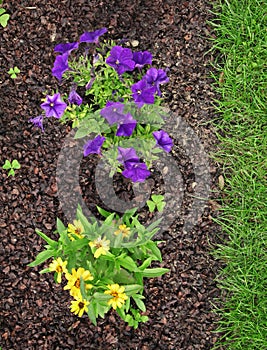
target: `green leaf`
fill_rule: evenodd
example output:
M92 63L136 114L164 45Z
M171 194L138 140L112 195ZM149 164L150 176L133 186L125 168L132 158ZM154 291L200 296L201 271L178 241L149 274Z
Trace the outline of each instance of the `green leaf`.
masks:
M105 210L98 206L96 206L98 211L102 216L106 218L110 215L111 215L111 213Z
M1 15L1 13L3 13L3 10L4 10L4 12L6 11L4 9L0 9L0 10L2 10L1 13L0 13L1 17L0 17L0 23L2 25L2 27L6 27L7 26L8 20L9 20L10 16L9 14L3 14Z
M51 239L42 232L36 229L37 230L35 230L38 235L46 241L49 245L51 247L54 249L56 249L58 245L58 242L55 241Z
M162 260L161 252L157 246L155 242L151 241L149 241L146 243L146 247L150 250L151 250L153 254L156 258L157 260L161 262Z
M13 177L15 174L15 173L13 169L10 169L8 173L8 176L12 175Z
M104 301L106 302L111 299L111 297L113 296L102 293L96 292L93 294L93 298L94 297L96 301Z
M125 287L125 293L129 296L131 296L138 293L139 291L143 290L143 286L142 285L134 284L130 284L132 285L127 285L123 286Z
M6 170L7 170L11 168L12 167L10 161L9 160L5 160L5 162L3 166L1 167Z
M119 257L117 261L119 262L119 264L125 268L130 271L139 271L139 269L134 260L129 256L124 256L126 257Z
M156 206L154 202L150 200L147 200L146 204L148 205L149 210L151 213L155 210Z
M20 73L20 69L19 68L15 66L14 69L14 73L20 74L18 73Z
M15 159L13 160L11 165L13 169L20 169L21 167L20 163Z
M146 311L146 307L143 301L139 298L136 296L132 296L132 297L134 300L139 309L144 312Z
M152 199L156 204L159 203L164 200L164 196L163 195L159 195L153 194L151 197Z
M143 270L149 266L150 266L151 263L153 259L150 257L148 257L143 263L140 267L139 265L139 269L142 270Z
M96 326L97 326L96 317L96 316L93 303L90 303L88 307L88 316L92 323Z
M33 267L34 267L42 263L51 257L55 255L56 251L54 250L45 250L47 251L40 252L37 256L35 260L31 263L26 266Z
M157 204L157 208L159 212L162 212L166 204L165 202L161 202Z
M154 277L158 277L170 271L169 269L163 268L153 268L149 269L146 269L142 271L143 278L144 277L149 277L153 278Z

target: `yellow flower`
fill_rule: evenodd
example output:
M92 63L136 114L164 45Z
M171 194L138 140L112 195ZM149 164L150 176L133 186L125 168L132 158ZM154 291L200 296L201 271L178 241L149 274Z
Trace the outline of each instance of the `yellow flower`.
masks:
M110 248L109 245L110 243L111 242L104 237L102 240L101 237L98 237L97 239L92 242L90 242L88 246L97 248L94 253L94 257L97 258L101 255L106 255Z
M49 268L52 273L53 271L57 273L57 283L61 283L62 279L62 273L68 273L68 271L66 267L67 263L67 261L62 261L61 257L58 257L58 258L51 263L50 262Z
M75 298L77 300L71 301L71 308L70 306L71 312L72 312L80 317L84 314L83 313L88 311L88 306L90 303L90 302L82 298L81 293L79 296Z
M113 309L115 309L115 311L117 307L121 308L122 306L128 298L128 296L124 293L125 289L125 287L123 286L119 286L119 284L112 284L107 286L109 289L104 292L104 294L108 294L112 296L114 298L112 298L108 301L108 305L112 305Z
M64 290L70 290L70 295L74 297L79 295L80 291L80 278L81 278L85 281L89 281L93 280L93 276L91 275L90 271L83 269L85 268L79 267L77 271L73 268L72 270L72 274L68 273L65 276L68 281L67 285L64 288ZM90 289L94 286L93 285L85 283L85 289Z
M68 235L71 241L75 240L75 238L82 238L85 236L81 233L84 233L84 228L80 220L74 220L72 225L70 222L68 225Z
M128 237L130 233L130 228L125 225L126 224L121 224L120 226L119 224L119 229L114 232L115 235L117 235L121 233L122 233L123 238L124 237Z

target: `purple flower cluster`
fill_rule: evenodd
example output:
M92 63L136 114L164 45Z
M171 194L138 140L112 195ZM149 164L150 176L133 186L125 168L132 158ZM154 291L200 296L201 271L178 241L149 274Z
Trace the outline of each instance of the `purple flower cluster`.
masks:
M55 60L54 65L52 69L52 74L59 80L61 80L64 73L65 72L70 69L69 65L68 64L68 58L71 52L79 47L79 43L85 42L88 43L93 43L98 44L99 37L105 33L107 32L107 28L102 28L92 32L86 32L81 35L80 38L79 42L66 43L62 43L55 46L54 51L57 52L61 53L61 55L58 55Z

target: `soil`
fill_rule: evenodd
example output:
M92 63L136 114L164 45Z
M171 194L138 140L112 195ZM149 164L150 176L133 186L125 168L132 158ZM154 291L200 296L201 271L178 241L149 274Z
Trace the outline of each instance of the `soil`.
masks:
M217 147L217 141L211 124L216 117L212 102L215 95L212 85L210 62L215 60L210 52L212 31L207 22L212 17L210 0L190 0L186 1L160 0L149 1L101 0L53 0L20 1L10 0L3 5L11 17L6 28L1 29L0 64L1 69L0 84L0 165L4 164L5 159L17 159L21 165L15 176L8 177L6 171L0 168L1 215L0 220L0 344L3 350L31 350L140 349L144 350L169 349L177 350L212 349L220 334L215 332L217 317L213 311L213 306L221 296L215 278L223 265L211 255L212 248L222 239L220 229L212 220L220 206L218 183L220 170L211 159L207 160L211 199L203 202L194 202L194 188L198 182L194 162L199 160L189 154L186 148L189 143L185 136L178 137L177 125L186 125L185 130L191 130L207 154L211 154ZM167 69L170 82L164 86L165 101L171 112L173 124L172 135L175 141L175 146L171 154L178 170L179 176L173 178L175 184L183 183L183 196L179 209L172 198L169 202L171 209L168 224L159 234L163 261L160 266L169 268L171 272L161 277L144 281L148 321L135 330L125 324L114 312L110 312L105 319L99 319L97 327L93 326L86 315L81 318L74 316L69 309L69 293L54 283L52 274L39 275L40 268L26 267L43 248L43 242L35 232L36 227L52 237L57 216L65 222L68 218L61 203L56 178L58 157L71 128L51 119L46 121L44 134L27 120L41 113L40 104L44 93L50 93L58 87L58 83L51 73L55 55L53 48L58 43L76 41L83 32L108 27L108 37L115 40L128 39L126 45L136 50L147 50L153 53L155 67ZM91 158L78 164L79 184L85 205L96 215L95 206L103 204L98 196L94 183L95 158ZM131 201L134 197L130 183L118 176L113 179L114 192L121 200ZM163 186L165 173L171 173L171 166L167 164L163 177L157 167L149 181L152 193L166 193ZM144 206L138 211L144 223L155 219ZM16 65L22 71L14 81L7 72ZM190 208L197 204L203 206L195 218ZM198 154L198 150L190 147L190 152ZM185 220L193 223L185 228Z

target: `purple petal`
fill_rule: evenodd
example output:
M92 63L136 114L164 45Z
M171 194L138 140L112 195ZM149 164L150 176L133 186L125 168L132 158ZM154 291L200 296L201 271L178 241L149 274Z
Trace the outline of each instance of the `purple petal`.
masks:
M58 55L55 60L54 65L52 69L52 74L59 80L63 79L62 78L63 73L68 70L69 70L68 59L68 53L64 53L63 55Z
M62 53L60 54L69 53L73 50L78 48L79 44L78 42L74 42L72 43L62 43L55 46L54 51L57 52Z

